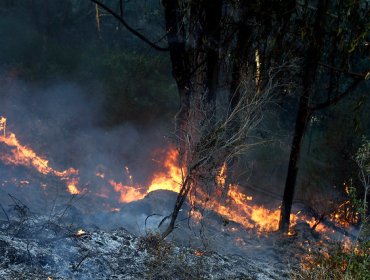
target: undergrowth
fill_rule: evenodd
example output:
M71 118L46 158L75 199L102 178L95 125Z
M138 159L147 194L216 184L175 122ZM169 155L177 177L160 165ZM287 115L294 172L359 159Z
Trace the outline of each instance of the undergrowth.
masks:
M147 270L146 275L146 279L160 279L164 280L181 279L185 280L190 279L199 280L208 279L205 273L207 270L204 257L190 254L186 249L182 250L173 246L171 243L163 239L159 233L152 232L148 232L146 236L141 237L138 250L146 250L148 254L146 262Z
M331 280L366 280L370 279L370 220L367 197L370 190L370 141L364 138L363 143L356 153L354 159L359 169L359 182L361 182L363 189L362 198L359 198L358 189L353 187L351 179L348 188L348 195L355 215L359 217L359 228L355 239L351 241L349 246L341 243L335 243L324 252L317 251L309 254L305 259L300 270L294 274L292 278L304 280L314 279Z

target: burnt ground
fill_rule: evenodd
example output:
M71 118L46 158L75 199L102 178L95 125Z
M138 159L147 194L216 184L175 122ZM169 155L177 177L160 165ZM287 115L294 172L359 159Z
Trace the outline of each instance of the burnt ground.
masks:
M113 213L87 215L68 205L58 208L51 214L47 215L33 212L19 201L15 200L11 210L4 209L1 217L0 238L0 279L75 279L288 279L292 270L298 267L300 260L308 246L313 246L321 237L312 234L307 224L300 224L297 228L297 234L292 237L281 236L277 233L261 234L255 231L243 229L240 225L230 222L226 223L214 213L207 213L207 223L193 223L186 220L186 206L179 218L180 223L168 240L162 242L155 233L159 220L163 219L163 215L158 214L147 219L147 224L143 225L148 213L166 213L172 206L162 202L173 197L173 193L160 191L147 196L144 200L122 206L121 212ZM76 234L81 227L85 231L81 234Z

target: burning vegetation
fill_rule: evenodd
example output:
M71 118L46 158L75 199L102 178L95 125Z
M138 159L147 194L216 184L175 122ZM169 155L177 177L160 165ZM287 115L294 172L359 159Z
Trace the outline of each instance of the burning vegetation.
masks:
M196 194L190 198L195 208L201 208L211 210L219 214L226 220L232 221L240 224L247 229L255 229L259 232L270 232L278 230L279 216L279 209L270 209L253 203L253 197L247 195L242 192L240 186L231 183L227 188L226 200L222 201L221 194L212 197L200 189L196 189ZM160 172L154 173L148 186L143 186L134 184L134 179L126 165L124 169L130 184L125 184L105 177L104 173L97 173L96 176L104 182L101 187L103 191L96 193L89 193L89 190L83 190L93 196L104 192L104 188L111 187L119 195L118 199L120 203L128 203L142 199L148 194L157 190L168 190L178 193L185 173L185 169L179 165L178 151L173 147L169 147L165 154L166 155ZM22 166L38 171L41 175L52 175L66 183L66 191L73 195L77 195L82 193L83 189L79 185L79 171L72 167L63 171L59 171L51 167L48 160L41 156L37 155L35 151L28 147L21 144L14 133L5 130L6 118L1 116L3 125L0 132L5 133L0 136L0 141L3 151L0 155L1 160L5 165ZM215 181L220 189L225 187L227 172L226 164L224 164L216 174ZM292 227L296 223L298 219L305 219L303 215L299 218L296 214L292 214ZM193 211L191 217L196 220L202 219L200 212ZM313 220L306 220L311 224L316 222ZM325 231L325 227L319 227L318 229Z
M351 1L227 1L221 0L67 1L2 1L0 11L0 184L0 279L190 279L370 279L369 224L370 161L369 122L369 24L370 7L367 0ZM172 137L167 139L170 120L175 115ZM359 134L365 136L361 145Z
M160 166L160 171L153 173L147 186L135 183L135 177L131 174L129 166L124 166L123 171L126 177L125 183L113 180L102 170L94 173L100 185L92 191L87 187L81 187L80 171L72 167L62 171L57 170L50 166L49 161L43 156L38 155L32 148L21 143L15 134L8 130L6 126L7 121L6 117L1 117L0 156L2 163L8 166L22 166L43 176L51 176L65 184L65 192L73 196L86 195L96 197L96 201L106 198L111 195L112 191L117 194L117 203L122 205L142 200L149 194L158 190L165 190L177 193L181 192L181 185L186 177L186 167L181 166L178 150L172 146L162 153L165 155L163 162L156 161ZM315 216L302 209L291 215L291 227L287 235L288 240L299 245L301 252L299 257L302 267L302 273L294 276L298 279L309 273L314 273L319 269L331 269L333 256L339 259L338 273L347 271L352 268L351 263L358 259L368 259L369 251L368 246L355 240L349 232L351 227L361 219L361 211L355 209L351 200L355 197L350 186L345 183L345 192L349 200L340 203L337 210L324 217ZM195 186L188 198L190 207L188 217L196 227L203 228L206 217L205 211L216 213L221 217L221 226L234 236L234 246L241 248L248 246L248 241L243 238L243 231L255 232L258 236L276 234L279 226L280 210L278 206L274 209L257 204L252 196L246 194L242 187L234 183L229 183L227 166L226 162L218 168L213 181L216 187L216 192L211 195L205 190ZM318 240L303 237L301 225L302 223L321 236ZM122 210L113 205L105 205L102 200L102 208L116 213ZM82 238L87 235L86 230L78 229L72 236ZM344 234L336 250L331 249L338 234ZM207 254L206 250L196 249L192 254L200 258ZM159 266L158 260L166 261L164 256L158 255L154 266ZM31 183L26 180L18 181L26 187ZM39 188L44 189L48 186L42 183ZM161 254L162 250L158 248L155 254ZM366 267L368 262L360 262ZM298 224L298 234L295 228ZM155 235L159 241L160 235Z
M72 167L63 171L59 171L51 167L48 160L38 155L29 147L20 143L15 134L6 129L6 117L1 117L0 137L1 149L0 159L5 165L22 166L38 171L41 175L52 175L66 183L66 191L73 195L78 195L84 192L91 196L104 197L104 189L110 188L118 194L118 203L128 203L140 200L150 193L157 190L168 190L178 193L182 182L186 174L185 168L180 166L177 148L169 147L165 154L165 159L160 171L153 174L147 187L134 183L134 178L127 165L124 168L129 184L121 183L109 178L102 172L95 173L102 183L95 194L86 189L80 187L79 171ZM219 214L226 221L232 221L241 225L246 229L253 229L260 233L274 232L278 230L280 209L270 209L255 203L252 196L245 194L238 185L234 184L225 185L227 181L227 165L224 163L215 175L214 181L220 191L214 195L209 195L203 190L199 188L189 198L193 207L190 215L193 220L198 221L202 220L202 213L195 209L207 209ZM327 217L333 224L331 228L314 217L310 217L301 211L291 215L291 229L288 235L293 235L295 224L300 221L304 221L317 231L323 233L335 233L335 227L348 227L358 221L358 214L354 213L349 200L340 204L338 209ZM223 190L227 190L226 194L222 200ZM346 185L347 194L349 192Z
M359 263L363 266L361 271L368 269L369 248L366 240L351 234L351 228L361 220L367 221L366 210L360 207L368 207L359 201L354 205L353 201L356 197L350 184L345 184L344 188L347 199L338 205L338 209L330 213L326 217L315 215L303 209L291 214L291 227L286 237L291 242L298 245L300 252L301 272L292 276L301 279L310 274L324 273L323 270L333 270L333 259L339 259L335 268L338 274L349 271L350 275L363 275L353 272L353 263ZM124 166L123 171L126 177L125 183L116 181L101 170L95 173L99 183L97 187L91 190L87 187L81 187L80 171L72 167L62 171L53 168L45 157L39 155L31 148L21 143L17 136L6 128L7 119L1 116L0 157L3 164L14 167L21 166L37 173L41 176L52 176L65 185L65 192L74 197L81 195L96 197L97 204L102 199L109 197L113 191L118 199L115 205L108 205L102 200L102 208L116 213L121 211L116 205L128 204L142 200L151 193L160 190L172 191L179 194L188 172L186 166L182 166L178 151L173 145L164 151L164 162L156 161L160 166L160 170L151 175L147 186L135 183L135 177L131 174L129 166ZM234 246L241 248L248 246L248 241L242 236L247 232L254 234L260 238L264 235L276 238L276 233L279 227L280 207L272 208L257 204L252 195L247 195L242 187L228 180L228 168L225 161L213 175L213 183L216 191L212 193L195 185L187 198L190 206L188 217L196 227L202 229L208 212L216 213L221 219L220 226L224 228L228 234L232 234ZM152 264L154 271L170 258L172 248L167 247L164 257L162 247L158 247L155 251L156 257ZM88 235L85 230L79 229L70 236L83 238ZM203 258L207 250L196 249L192 254L197 257ZM320 238L305 237L306 231L318 234ZM20 180L19 183L26 187L31 183L26 180ZM40 188L47 189L47 185L40 183ZM334 243L340 234L340 243ZM156 239L161 240L161 236L155 233ZM308 228L302 231L302 223ZM151 243L155 241L144 241ZM162 244L164 240L157 243ZM162 223L167 219L163 218Z

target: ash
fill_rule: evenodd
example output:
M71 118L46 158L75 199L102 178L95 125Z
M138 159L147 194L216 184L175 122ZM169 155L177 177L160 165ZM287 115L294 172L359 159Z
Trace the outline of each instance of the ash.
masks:
M276 237L269 237L274 242L266 243L266 238L256 236L249 238L249 246L244 246L250 254L222 254L222 250L216 251L199 246L201 242L184 245L184 233L180 239L182 229L175 230L172 240L162 240L157 233L148 230L145 236L134 235L123 228L115 229L100 229L95 226L79 225L71 222L70 217L64 213L52 216L46 216L32 213L23 205L18 203L14 210L7 213L6 219L1 221L0 228L0 279L131 279L288 279L290 266L281 259L277 261L276 256L290 245L290 241ZM213 244L220 242L218 250L224 245L230 250L226 243L231 241L234 236L226 232L213 239ZM264 259L255 257L261 254L261 244L264 244L265 254ZM266 254L268 250L271 254L275 250L274 255ZM223 235L224 241L220 240Z
M49 228L43 228L42 237L30 236L22 236L10 234L18 225L8 225L2 224L0 236L0 279L7 279L279 279L273 272L258 264L239 256L223 256L215 253L205 252L199 253L191 248L177 247L169 243L168 247L150 249L150 245L142 246L144 238L139 238L122 229L110 231L87 231L83 235L63 234ZM161 252L161 250L169 250L169 252Z

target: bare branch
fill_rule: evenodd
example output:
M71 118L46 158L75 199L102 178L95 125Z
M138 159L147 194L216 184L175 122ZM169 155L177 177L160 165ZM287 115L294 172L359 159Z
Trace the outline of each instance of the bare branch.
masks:
M365 78L367 74L365 73L352 72L352 71L340 68L335 67L331 65L326 64L321 62L319 62L318 65L332 70L338 72L339 72L350 75L351 76L355 76L353 77L360 78L365 79Z
M279 66L271 70L263 87L257 90L254 78L247 77L242 81L237 90L241 93L237 103L221 114L213 104L208 104L205 94L194 94L190 102L186 124L177 136L180 144L178 149L181 156L180 163L183 167L183 177L170 222L162 234L162 238L166 237L177 227L176 220L179 212L189 195L190 204L193 197L202 197L193 207L204 209L213 206L214 201L221 201L221 197L217 197L219 188L224 194L227 187L216 182L217 175L221 167L231 159L243 153L255 145L258 140L253 136L254 130L262 118L262 108L271 98L281 85L279 79L281 72L287 70L290 66Z
M152 42L142 34L140 33L129 25L125 20L125 19L118 14L110 8L104 4L96 0L89 0L94 3L103 9L114 17L130 32L153 48L159 51L169 51L169 48L159 46Z
M335 97L320 104L317 104L316 106L309 108L310 112L312 113L318 110L324 109L332 105L337 103L343 98L351 92L357 88L357 87L363 79L356 79L348 86L346 90L341 93L340 93Z

